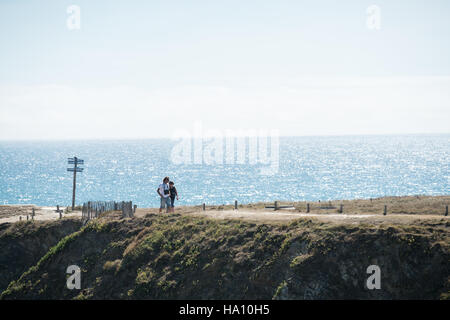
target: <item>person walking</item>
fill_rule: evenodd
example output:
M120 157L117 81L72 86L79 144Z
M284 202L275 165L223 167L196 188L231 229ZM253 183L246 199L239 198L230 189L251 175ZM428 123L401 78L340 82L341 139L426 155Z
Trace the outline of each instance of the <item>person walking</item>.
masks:
M170 181L169 183L169 187L171 203L171 208L170 208L172 213L174 213L174 207L175 197L177 201L178 199L179 201L178 193L173 181Z
M170 195L170 189L169 184L168 184L170 180L169 177L165 177L162 184L160 184L157 190L157 192L160 197L160 206L159 213L162 213L162 209L166 208L166 213L170 213L169 212L171 206Z

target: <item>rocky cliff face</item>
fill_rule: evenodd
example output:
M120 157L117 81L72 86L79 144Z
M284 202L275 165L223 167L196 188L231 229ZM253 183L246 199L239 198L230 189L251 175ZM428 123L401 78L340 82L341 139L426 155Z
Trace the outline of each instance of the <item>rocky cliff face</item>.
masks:
M449 265L450 249L449 224L446 220L412 225L354 225L332 224L303 219L286 224L258 224L233 220L222 221L197 217L148 215L144 218L120 220L112 217L100 219L65 237L43 255L41 259L14 281L2 292L1 299L218 299L433 299L448 298L450 269ZM367 268L370 264L379 266L381 274L381 289L370 290L366 288ZM75 264L81 268L81 289L68 290L66 268ZM45 233L32 237L39 242L51 241ZM4 257L2 252L2 265L11 262L12 256Z
M0 225L0 292L4 290L12 280L16 280L24 272L37 263L42 256L49 251L50 248L58 243L63 237L76 231L81 227L81 222L76 220L68 219L61 220L50 222L31 221L14 223L5 223Z

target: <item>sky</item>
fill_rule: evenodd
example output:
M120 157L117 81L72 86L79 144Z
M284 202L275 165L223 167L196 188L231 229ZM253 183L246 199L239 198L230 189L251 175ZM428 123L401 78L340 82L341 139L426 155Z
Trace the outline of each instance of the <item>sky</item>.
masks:
M277 129L281 135L405 134L416 133L450 133L450 2L446 0L346 0L342 1L324 0L230 0L226 1L206 0L123 1L103 0L0 0L0 140L133 139L160 137L170 138L178 130L192 130L199 121L206 130ZM67 10L72 6L79 8L79 29L74 11Z

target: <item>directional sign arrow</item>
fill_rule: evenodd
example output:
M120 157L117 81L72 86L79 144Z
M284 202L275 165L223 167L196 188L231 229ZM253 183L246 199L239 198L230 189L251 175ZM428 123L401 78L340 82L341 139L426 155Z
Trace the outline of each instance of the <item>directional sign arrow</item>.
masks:
M76 163L79 164L84 164L84 160L77 160ZM68 164L75 164L75 160L68 160Z

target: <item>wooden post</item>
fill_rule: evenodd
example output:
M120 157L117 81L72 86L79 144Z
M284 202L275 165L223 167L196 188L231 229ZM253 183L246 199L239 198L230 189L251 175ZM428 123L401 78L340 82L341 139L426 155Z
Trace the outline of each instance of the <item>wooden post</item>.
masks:
M339 213L343 213L343 204L340 204L340 206Z
M130 202L122 202L122 217L124 218L131 217L129 218L133 217L133 212L132 201L128 201Z
M67 171L72 172L73 172L73 185L72 204L72 211L74 211L75 207L76 184L76 173L79 172L83 172L84 169L80 167L77 166L79 165L83 165L85 160L79 159L76 157L72 157L74 158L68 158L68 164L72 164L75 166L72 168L67 168Z
M73 187L72 204L72 210L73 212L75 207L75 203L76 185L76 181L77 163L77 157L74 157L74 163L73 180Z
M35 208L32 208L32 217L36 216L35 215Z
M239 201L235 200L235 205L234 203L235 210L238 210L238 202Z
M387 215L387 205L384 205L384 210L383 215Z
M307 204L306 213L309 213L310 211L310 206L308 202Z
M448 205L446 205L446 209L445 216L448 216Z
M58 204L57 206L57 210L54 211L59 214L59 219L62 219L62 214L63 210L60 210L60 208Z
M203 204L203 211L207 210L206 209L206 206L204 202Z
M133 209L133 213L136 213L137 205L134 205Z
M27 222L29 220L29 216L27 214Z
M278 201L275 201L274 204L274 209L275 211L278 210Z
M19 217L19 221L22 221L22 217L20 215Z
M132 202L131 200L128 204L128 217L131 217L129 218L133 217L133 207Z

